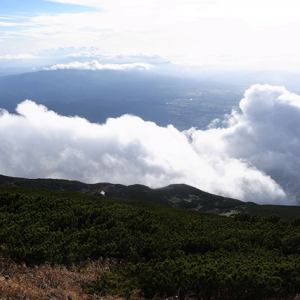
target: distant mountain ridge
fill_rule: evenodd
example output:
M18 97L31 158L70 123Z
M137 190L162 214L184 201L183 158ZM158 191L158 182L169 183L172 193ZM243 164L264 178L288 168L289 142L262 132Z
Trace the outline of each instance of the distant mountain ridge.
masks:
M107 118L115 118L125 114L132 114L140 117L145 120L154 122L160 126L166 126L170 124L181 130L188 129L193 126L204 128L214 119L230 112L233 105L237 105L243 94L236 92L237 88L229 85L216 84L211 82L162 75L147 71L124 71L102 70L95 71L85 70L58 70L56 71L39 71L0 77L0 107L14 113L16 105L27 99L43 105L61 115L77 115L85 118L92 122L105 123Z
M300 206L268 205L261 205L251 202L244 202L236 199L215 195L185 184L173 184L162 188L152 189L146 186L138 184L128 186L120 184L104 183L88 184L77 181L73 181L57 179L31 179L12 177L0 175L0 190L2 185L13 185L19 187L26 187L50 190L56 190L76 192L85 194L98 195L101 197L111 197L136 200L142 200L155 202L183 208L191 209L197 211L205 212L228 216L243 212L263 216L269 216L275 214L287 219L293 219L300 215Z

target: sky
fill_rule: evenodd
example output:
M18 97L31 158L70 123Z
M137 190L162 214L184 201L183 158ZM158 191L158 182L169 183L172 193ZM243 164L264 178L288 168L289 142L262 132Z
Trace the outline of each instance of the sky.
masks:
M119 56L127 57L138 56L145 58L139 63L147 63L146 57L159 57L173 64L186 67L215 68L225 70L239 69L263 70L300 71L300 43L298 38L300 34L300 2L295 0L173 0L28 0L1 1L0 8L0 63L4 66L12 65L17 60L19 64L46 65L63 62L63 58L70 54L78 54L76 58L80 58L80 54L84 50L85 63L89 61L92 55L94 59L98 56L112 57Z

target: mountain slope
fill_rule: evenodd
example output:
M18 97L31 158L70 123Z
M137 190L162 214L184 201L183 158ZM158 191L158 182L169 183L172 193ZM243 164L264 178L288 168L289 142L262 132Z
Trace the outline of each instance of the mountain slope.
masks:
M28 179L11 177L0 175L0 184L9 184L26 187L33 187L45 189L61 190L72 191L91 194L101 195L101 192L105 192L105 196L122 198L127 199L153 201L153 202L169 204L176 206L205 211L234 209L240 206L244 206L244 202L230 198L219 196L205 192L185 184L175 184L165 187L156 189L152 189L146 186L138 184L126 186L119 184L103 183L87 184L77 181L73 181L54 179Z
M113 197L136 200L144 200L159 203L167 204L173 206L228 216L243 212L261 216L269 216L275 214L287 219L293 219L300 215L300 206L270 205L261 205L251 202L245 202L238 200L208 193L184 184L175 184L165 187L156 189L152 189L146 186L137 184L127 186L119 184L104 183L86 184L78 181L74 181L54 179L28 179L11 177L0 175L0 190L2 185L13 185L21 187L30 187L49 190L71 191L86 194L96 195L102 197L103 191L106 197Z
M25 186L26 180L1 177L2 182L11 183L0 185L0 298L7 299L17 298L44 299L39 297L32 298L28 286L16 288L17 284L23 283L26 277L21 273L22 283L14 274L17 268L26 272L26 263L29 268L29 274L37 274L39 278L28 278L32 286L40 282L43 288L50 284L52 289L46 298L63 298L60 278L55 275L55 269L48 266L65 265L56 269L65 270L74 266L78 269L92 270L94 262L107 262L100 271L94 269L94 276L80 279L85 293L101 296L117 296L128 299L178 298L209 299L295 299L300 289L299 258L300 218L290 222L275 216L266 218L242 214L229 218L212 214L197 212L148 201L130 200L111 197L102 197L85 193L15 186L19 181ZM68 295L74 299L84 299L77 285L68 290ZM38 267L46 264L47 274L37 273ZM74 184L63 181L57 184L61 187ZM160 189L160 192L173 191L176 187ZM133 190L144 191L145 187L134 186ZM179 185L183 195L188 186ZM2 254L10 257L13 261L1 259ZM53 188L56 181L51 181ZM77 190L80 185L75 182ZM13 295L11 291L12 285L14 289ZM31 181L31 185L37 181Z

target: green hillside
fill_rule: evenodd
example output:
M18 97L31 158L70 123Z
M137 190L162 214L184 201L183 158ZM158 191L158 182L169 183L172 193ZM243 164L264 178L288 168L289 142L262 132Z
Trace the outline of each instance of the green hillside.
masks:
M127 298L133 297L144 298L179 296L179 298L214 299L293 299L300 290L300 218L288 222L278 216L260 217L244 213L228 217L188 210L151 201L132 200L67 191L42 189L2 184L0 188L0 252L11 257L16 262L33 266L46 263L64 265L68 267L75 265L88 266L91 262L101 259L109 259L114 262L110 267L95 280L87 280L81 285L87 293L102 295L117 295Z
M78 192L84 194L95 195L101 197L101 192L105 192L105 197L113 197L136 200L144 200L154 202L167 204L172 206L186 208L192 210L211 213L228 216L243 212L261 216L270 216L276 214L283 218L292 220L300 215L300 206L268 205L261 205L251 202L246 202L226 197L216 195L205 192L193 187L183 184L175 184L162 188L156 189L152 189L146 186L138 184L126 186L125 185L108 183L86 184L78 181L74 181L54 179L31 179L11 177L0 175L0 185L6 184L21 187L31 187L43 189Z

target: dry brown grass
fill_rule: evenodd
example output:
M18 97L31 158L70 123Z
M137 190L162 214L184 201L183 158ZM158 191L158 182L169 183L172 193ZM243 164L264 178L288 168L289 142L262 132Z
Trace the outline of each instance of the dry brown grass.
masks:
M11 300L9 299L28 300L60 299L69 300L95 300L99 299L106 300L120 300L123 298L115 297L104 297L97 295L89 295L82 290L81 286L82 282L93 281L105 271L109 270L111 266L115 264L115 261L101 260L91 262L85 267L74 266L70 269L62 265L57 265L53 266L49 264L45 264L36 266L27 266L24 264L18 264L9 258L0 253L0 300ZM264 300L300 300L300 293L295 296L280 295L280 293L275 297L268 297ZM137 290L131 297L132 300L142 300L141 294ZM163 298L154 296L153 300L178 300L178 297ZM186 300L195 299L187 297ZM212 297L211 299L221 299Z
M55 299L61 299L74 300L85 299L89 300L98 299L103 299L105 298L95 295L88 295L82 290L81 285L83 282L95 280L100 274L109 269L112 262L101 260L95 262L91 262L86 268L80 270L75 267L68 269L64 266L53 266L46 264L30 267L23 264L18 264L7 257L0 254L0 299L27 299L32 300ZM105 299L117 299L117 297L113 297Z

